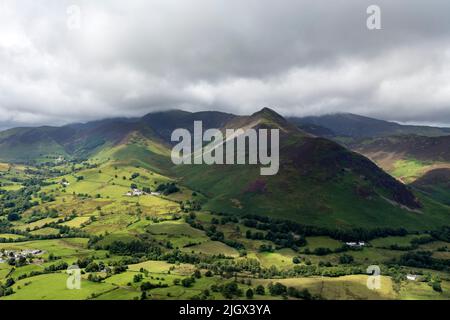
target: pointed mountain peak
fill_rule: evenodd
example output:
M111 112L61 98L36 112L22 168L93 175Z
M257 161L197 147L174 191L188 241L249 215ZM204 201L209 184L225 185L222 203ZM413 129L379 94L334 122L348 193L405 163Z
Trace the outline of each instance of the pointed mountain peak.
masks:
M282 118L282 116L272 109L267 107L265 107L260 110L252 114L252 116L259 115L275 116L278 117Z
M278 113L272 109L265 107L260 110L254 113L250 116L244 117L240 117L234 121L232 121L230 127L248 127L271 128L277 128L286 133L289 132L295 134L300 134L304 136L309 135L304 132L294 125L290 124L285 118Z
M282 116L272 109L265 107L260 110L256 112L251 115L251 118L255 119L255 118L268 120L274 122L281 124L287 123L286 122L286 121Z

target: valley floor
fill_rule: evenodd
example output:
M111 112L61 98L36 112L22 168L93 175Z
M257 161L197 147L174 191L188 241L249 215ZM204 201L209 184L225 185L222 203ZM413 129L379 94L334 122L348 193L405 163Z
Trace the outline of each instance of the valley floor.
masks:
M63 163L53 166L30 167L5 164L1 166L0 267L0 299L10 300L35 299L237 299L450 299L450 244L446 233L408 233L396 235L385 234L369 239L344 240L332 234L303 234L290 229L288 223L257 217L238 217L202 210L203 195L178 184L175 180L147 168L127 163L106 161L102 163ZM81 289L69 289L67 268L76 264L80 269ZM380 266L379 288L370 285L375 279L367 274L367 268L372 265ZM143 191L139 196L126 195L134 190Z

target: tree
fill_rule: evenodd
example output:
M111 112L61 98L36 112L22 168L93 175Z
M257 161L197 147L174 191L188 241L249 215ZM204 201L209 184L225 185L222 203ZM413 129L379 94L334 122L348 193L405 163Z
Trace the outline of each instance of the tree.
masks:
M213 275L213 274L209 269L207 272L206 270L205 276L208 277L212 277Z
M135 276L134 274L133 281L135 283L137 283L143 280L143 275L141 274L136 274Z
M20 220L20 216L16 213L14 212L10 212L12 213L9 213L7 217L8 221L16 221Z
M135 179L141 175L138 173L133 173L131 176L132 181L134 179Z
M228 299L231 299L235 296L241 296L242 294L242 290L240 290L237 283L235 282L229 282L223 286L222 291L223 296Z
M250 288L246 291L246 295L247 299L252 299L254 295L254 293L252 289Z
M10 287L15 284L15 282L13 278L7 278L5 284L5 286L6 288Z
M193 278L185 278L181 280L181 282L182 286L187 288L192 286L195 281Z
M200 279L201 278L201 274L200 270L195 270L194 274L193 275L195 278Z
M260 285L259 284L256 288L256 294L261 295L265 295L265 290L264 286Z
M438 292L442 292L442 288L440 282L436 281L435 280L432 284L432 287L434 291Z
M343 254L343 255L339 257L339 260L340 264L349 264L353 262L354 260L353 256L347 254Z
M92 263L88 263L90 264L86 266L85 271L88 272L97 272L99 271L99 267L97 263L93 262L90 262Z
M278 282L274 284L269 284L269 291L272 296L285 295L287 294L287 288L286 286Z

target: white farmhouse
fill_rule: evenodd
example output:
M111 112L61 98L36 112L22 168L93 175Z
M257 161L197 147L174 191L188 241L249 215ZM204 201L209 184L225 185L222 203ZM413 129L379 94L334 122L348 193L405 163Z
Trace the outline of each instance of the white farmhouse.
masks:
M407 280L414 281L416 281L418 277L417 275L409 274L406 275Z

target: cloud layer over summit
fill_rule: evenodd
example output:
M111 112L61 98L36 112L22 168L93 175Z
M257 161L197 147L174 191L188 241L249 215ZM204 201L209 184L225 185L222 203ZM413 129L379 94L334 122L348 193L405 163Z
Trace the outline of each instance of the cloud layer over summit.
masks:
M0 0L0 128L22 125L58 124L119 116L138 116L151 111L178 108L189 110L219 110L242 114L251 113L266 105L285 115L314 115L340 111L356 113L404 122L450 123L450 0L334 0L197 0L105 1L73 0L68 1ZM367 6L377 4L381 9L382 30L367 30ZM76 24L77 7L81 10L79 29Z

